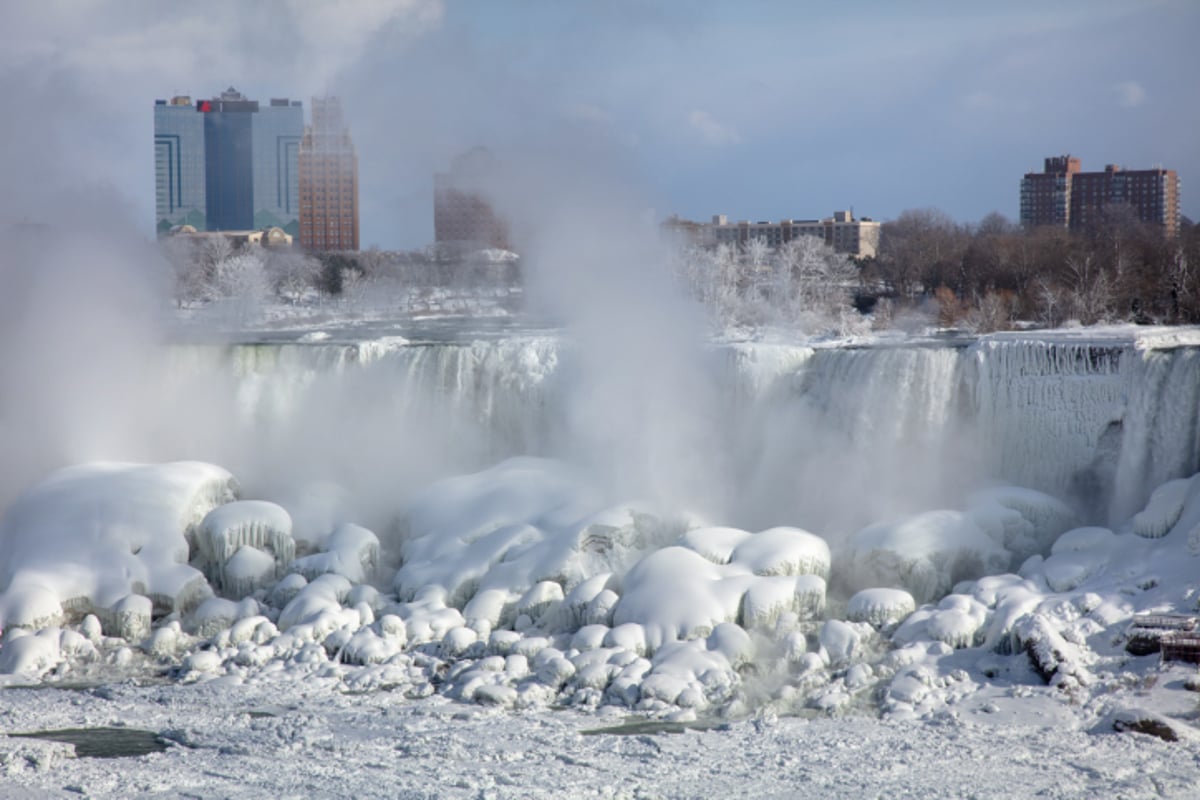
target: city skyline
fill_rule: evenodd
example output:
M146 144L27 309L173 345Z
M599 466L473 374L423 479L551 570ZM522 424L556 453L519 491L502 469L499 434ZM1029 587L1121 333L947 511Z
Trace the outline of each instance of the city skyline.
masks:
M301 15L284 3L215 3L201 11L101 2L65 15L61 4L16 2L0 9L0 82L17 104L38 109L29 124L8 133L4 167L18 189L0 211L7 220L56 220L55 192L81 198L104 192L145 235L154 209L153 129L144 110L153 99L181 94L214 95L231 84L253 98L341 95L360 159L361 245L410 249L433 242L433 174L457 154L481 144L516 166L547 158L571 165L573 184L597 175L623 184L642 209L699 220L724 212L734 219L811 218L841 207L884 221L909 208L935 207L966 223L996 211L1018 220L1020 175L1037 170L1047 153L1069 152L1089 164L1120 164L1136 170L1159 164L1180 174L1183 216L1200 218L1200 198L1187 188L1200 166L1192 132L1200 127L1200 88L1181 78L1200 67L1188 37L1200 24L1200 8L1188 2L1013 4L992 8L928 2L899 9L876 2L845 9L787 4L689 4L686 15L668 3L503 4L394 0L362 7L316 6Z

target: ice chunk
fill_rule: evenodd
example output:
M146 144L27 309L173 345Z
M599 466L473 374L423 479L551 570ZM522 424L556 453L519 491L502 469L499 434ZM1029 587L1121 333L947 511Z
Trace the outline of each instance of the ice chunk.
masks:
M605 639L610 629L603 625L586 625L578 630L571 638L571 648L583 652L597 649L605 645Z
M915 602L911 594L901 589L872 588L861 590L851 597L847 606L847 619L854 622L865 622L877 629L885 629L897 625L915 610Z
M230 559L241 547L246 546L270 552L275 564L275 577L281 576L294 557L294 543L291 536L292 521L287 511L278 505L265 501L246 500L228 503L209 512L200 524L197 539L202 558L210 575L222 590L230 591L230 581L224 570Z
M729 623L720 623L707 638L707 648L719 652L726 658L730 665L736 668L752 661L755 653L754 643L749 634L742 627Z

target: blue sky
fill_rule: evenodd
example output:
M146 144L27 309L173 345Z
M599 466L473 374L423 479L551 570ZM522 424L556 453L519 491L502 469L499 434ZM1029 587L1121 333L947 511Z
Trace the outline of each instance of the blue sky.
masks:
M432 176L458 152L480 143L516 163L550 153L622 182L645 209L703 219L720 212L738 220L824 216L841 207L882 220L909 208L936 207L965 222L995 211L1016 217L1019 177L1049 155L1071 152L1093 170L1113 161L1134 169L1162 164L1183 176L1184 214L1200 219L1200 194L1189 192L1191 177L1200 173L1199 3L1183 0L1157 2L861 3L614 1L610 2L381 0L333 3L285 0L249 4L15 0L0 11L0 88L29 105L50 106L28 129L7 132L6 165L29 208L10 190L0 212L36 217L38 195L83 181L117 195L134 224L149 233L153 217L152 100L178 93L210 96L231 83L252 97L340 93L360 151L362 240L389 248L420 248L432 239Z

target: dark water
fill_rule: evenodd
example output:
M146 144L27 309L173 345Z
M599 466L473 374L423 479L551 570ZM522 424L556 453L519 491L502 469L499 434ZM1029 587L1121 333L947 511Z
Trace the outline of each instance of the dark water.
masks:
M134 757L165 751L170 743L152 731L129 728L97 727L90 728L63 729L7 734L11 737L35 738L75 745L76 757L105 758Z

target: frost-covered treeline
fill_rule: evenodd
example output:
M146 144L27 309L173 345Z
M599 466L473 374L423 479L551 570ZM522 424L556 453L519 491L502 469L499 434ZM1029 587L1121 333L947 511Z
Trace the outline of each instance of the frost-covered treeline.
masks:
M1087 230L1071 232L1061 228L1043 227L1027 231L997 213L990 214L976 224L960 224L936 209L908 210L883 225L878 257L863 264L864 293L889 299L899 307L923 308L937 315L939 323L985 331L1009 328L1020 322L1053 328L1073 320L1085 325L1110 322L1200 323L1200 229L1185 219L1177 236L1166 236L1160 226L1139 222L1132 208L1114 204Z
M857 314L852 307L852 299L858 284L859 269L847 256L837 253L820 239L805 236L773 249L760 239L751 239L743 245L722 244L714 248L687 245L675 251L672 268L687 290L708 309L718 325L784 325L797 327L809 333L844 331Z
M516 304L520 293L520 268L514 254L495 251L484 251L453 259L423 252L387 252L374 248L359 252L309 253L293 248L276 248L247 245L237 246L223 236L168 238L161 247L175 274L175 303L181 308L223 311L240 322L253 322L266 307L322 307L337 305L346 313L396 312L407 313L472 313L482 301L507 308Z

